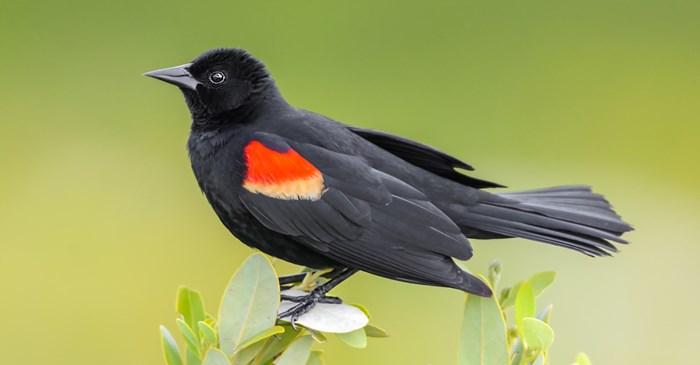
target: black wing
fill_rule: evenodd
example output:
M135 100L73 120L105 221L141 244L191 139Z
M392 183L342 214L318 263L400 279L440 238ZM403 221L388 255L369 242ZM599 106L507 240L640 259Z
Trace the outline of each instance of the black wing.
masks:
M472 256L471 246L456 224L426 198L424 194L398 179L370 167L363 159L335 152L313 145L294 142L272 134L257 133L253 139L280 150L295 151L323 174L323 193L317 198L280 198L244 189L240 195L241 202L259 222L269 229L292 237L294 241L307 246L344 265L379 275L404 281L453 287L482 295L489 295L490 291L486 285L457 267L450 257L466 260Z
M488 188L505 187L500 184L471 177L463 174L454 169L459 168L472 171L473 167L466 163L456 158L431 147L408 139L383 132L373 130L354 127L348 127L349 130L381 148L414 165L440 176L471 187L478 188Z

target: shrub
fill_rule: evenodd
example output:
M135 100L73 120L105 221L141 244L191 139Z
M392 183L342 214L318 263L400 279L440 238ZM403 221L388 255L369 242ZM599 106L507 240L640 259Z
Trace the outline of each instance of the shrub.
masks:
M380 328L369 324L369 314L364 307L341 304L319 304L297 322L296 328L286 321L277 319L277 314L293 304L281 300L277 274L268 260L261 254L256 253L250 256L232 277L223 295L217 317L207 314L200 293L186 287L179 288L176 303L177 317L176 324L184 343L184 351L180 350L176 340L165 326L160 327L163 352L167 365L323 365L322 351L313 348L314 343L324 343L328 335L333 335L351 347L364 348L367 344L367 337L386 337L387 333ZM552 306L548 305L537 311L536 297L554 281L555 272L542 272L501 291L500 295L484 298L473 295L466 295L460 343L459 365L548 365L548 352L554 340L554 333L549 324ZM299 289L308 291L321 281L321 273L309 272L296 289L287 289L284 293L290 295L302 294ZM495 262L489 269L488 278L482 277L496 293L502 267ZM585 354L579 354L574 365L591 365Z

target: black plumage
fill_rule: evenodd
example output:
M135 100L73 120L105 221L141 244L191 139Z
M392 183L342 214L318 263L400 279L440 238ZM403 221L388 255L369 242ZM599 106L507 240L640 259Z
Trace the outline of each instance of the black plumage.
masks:
M428 146L386 133L347 126L321 115L293 107L284 100L263 64L241 49L221 49L208 52L188 64L146 74L181 87L192 115L192 127L188 145L193 170L199 185L219 217L229 230L244 243L287 261L316 268L335 268L345 272L344 278L359 270L406 282L450 287L485 296L492 294L488 286L456 265L453 259L467 260L472 256L472 249L467 237L480 238L520 237L564 247L592 256L608 255L617 250L611 242L626 243L620 236L631 229L612 209L606 200L586 186L568 186L512 193L494 193L481 190L503 185L467 176L456 169L473 170L469 164ZM251 141L259 142L257 155L251 155ZM263 160L268 155L274 160L276 171Z

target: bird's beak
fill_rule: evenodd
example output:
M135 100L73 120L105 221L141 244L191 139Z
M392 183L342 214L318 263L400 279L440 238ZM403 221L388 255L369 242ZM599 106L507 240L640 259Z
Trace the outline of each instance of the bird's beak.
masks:
M192 63L188 63L182 65L168 68L160 69L144 73L144 76L150 77L184 88L190 89L196 91L196 87L200 84L190 73L188 70Z

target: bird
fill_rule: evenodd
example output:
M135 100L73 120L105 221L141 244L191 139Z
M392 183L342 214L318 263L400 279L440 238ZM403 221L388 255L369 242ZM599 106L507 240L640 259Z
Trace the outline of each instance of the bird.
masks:
M225 227L244 244L285 261L319 270L329 270L326 281L302 297L289 298L297 303L279 317L291 317L292 323L319 303L339 303L341 299L326 295L330 290L359 271L403 282L456 289L479 296L492 296L492 288L477 277L459 267L455 260L466 261L474 255L469 239L523 238L573 250L589 256L608 256L617 251L616 243L628 243L621 235L634 229L616 213L606 199L586 185L569 185L514 192L494 192L503 185L468 175L474 169L468 163L428 145L382 131L351 126L317 113L292 106L284 98L266 66L249 52L239 48L221 48L207 51L188 63L148 72L144 75L175 85L181 90L191 115L191 124L187 147L193 172L200 189ZM292 279L279 278L282 285L299 277L292 274Z

